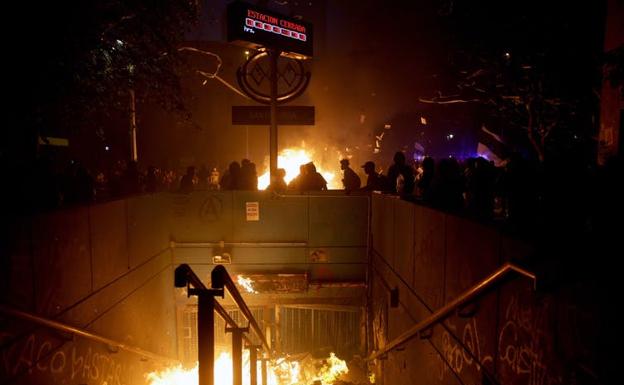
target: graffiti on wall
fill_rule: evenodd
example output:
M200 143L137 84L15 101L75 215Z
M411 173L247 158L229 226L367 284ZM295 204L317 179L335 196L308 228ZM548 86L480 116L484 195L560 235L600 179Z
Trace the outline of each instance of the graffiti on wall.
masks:
M522 301L521 293L511 296L505 308L497 341L500 367L502 375L507 375L514 379L513 383L527 385L555 385L564 383L562 378L547 361L552 350L552 338L554 331L547 328L550 309L550 301L543 301L538 305L530 301ZM524 297L532 298L530 294Z
M15 341L13 336L6 334L0 337L1 346L0 383L22 383L26 377L29 384L61 384L68 383L91 384L122 385L130 384L129 374L132 370L119 354L97 344L90 344L83 341L73 341L34 333L30 334Z
M500 315L500 324L496 338L498 380L502 383L525 385L556 385L563 384L563 377L552 364L553 356L553 331L548 328L550 309L550 303L544 300L539 304L522 298L532 298L531 294L517 293L509 298ZM483 342L490 331L479 324L477 318L473 317L461 327L448 320L449 329L453 334L452 336L448 330L444 330L441 337L441 352L443 357L438 357L439 373L438 379L443 380L452 371L463 378L470 377L470 371L483 372L483 366L491 373L494 360L493 356L484 352Z
M458 328L454 323L448 321L449 328L455 335L460 337L458 342L445 328L442 334L442 345L441 349L444 359L440 358L439 363L440 365L439 378L441 381L451 370L460 375L465 371L472 368L481 373L483 366L493 363L493 356L485 353L483 347L483 339L480 335L477 318L472 317L462 328ZM461 333L456 332L461 329Z

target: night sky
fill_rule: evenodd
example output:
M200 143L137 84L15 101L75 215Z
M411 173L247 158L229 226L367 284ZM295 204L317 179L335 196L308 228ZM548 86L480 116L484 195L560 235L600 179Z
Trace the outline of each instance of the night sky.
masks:
M318 151L329 151L325 156L332 161L339 159L337 153L352 156L359 162L372 159L385 169L396 150L412 151L414 141L423 144L428 154L438 158L452 155L462 158L475 155L478 128L484 122L507 137L517 149L530 156L530 146L523 131L509 127L504 118L493 117L489 108L478 103L443 105L423 103L419 99L430 99L438 95L457 95L471 97L468 90L456 87L465 73L483 68L503 71L525 65L539 66L551 83L549 90L583 101L581 116L585 123L591 122L597 105L591 89L598 85L602 32L602 8L597 6L526 2L503 4L496 2L402 2L365 1L351 2L314 1L310 2L289 2L286 6L270 1L268 7L284 14L300 15L315 25L315 55L307 64L313 75L308 92L291 104L316 106L317 124L312 127L281 127L280 132L280 148L299 145L304 141ZM214 80L200 87L201 79L193 79L186 83L192 91L195 130L188 128L181 137L176 133L172 138L182 149L179 156L224 166L224 162L248 156L260 163L268 152L267 129L262 127L231 126L227 112L231 105L247 104L243 99ZM220 75L232 84L236 84L235 71L245 61L244 49L216 42L223 38L222 1L206 8L198 30L186 35L194 44L221 55L223 63ZM376 136L385 132L380 154L373 154ZM579 129L588 137L595 135L590 123ZM158 146L158 137L142 147ZM447 140L448 133L455 135L453 140ZM427 125L421 124L421 117L426 118ZM383 129L388 123L392 129Z
M428 154L438 158L452 155L461 158L474 155L479 127L484 123L507 138L514 149L529 157L534 156L522 130L522 117L512 124L509 115L496 116L497 108L485 103L442 105L421 102L441 97L473 99L480 85L458 87L470 74L483 69L490 87L499 80L509 83L524 75L513 72L529 65L533 74L546 80L545 95L574 101L574 127L563 129L562 144L576 134L589 158L595 146L597 102L594 92L599 85L605 8L602 2L482 1L316 1L264 1L262 5L276 12L301 17L315 25L315 56L305 64L313 73L308 92L291 104L316 106L316 126L284 126L280 131L280 148L306 144L322 154L323 161L337 162L339 156L350 156L358 163L373 159L385 170L395 150L413 151L414 141L423 145ZM119 2L110 0L96 6L73 2L45 4L32 8L13 5L12 14L26 25L7 40L13 55L9 65L10 121L12 127L24 126L50 136L71 137L72 146L67 157L78 157L98 168L117 158L124 159L128 153L128 110L122 86L113 90L119 94L98 108L92 95L108 92L92 79L87 54L109 40L113 46L127 31L118 26L134 21L139 9L150 15L139 21L156 25L170 9L150 2ZM138 93L139 161L144 168L151 164L163 167L179 167L194 163L224 168L229 161L248 156L261 166L268 151L268 127L231 126L229 107L249 103L218 82L192 75L197 66L208 69L215 68L210 58L185 57L191 66L183 73L180 92L183 104L172 109L163 108L162 102ZM219 76L236 86L235 71L245 60L244 48L226 43L224 33L226 1L210 1L203 6L198 23L187 30L180 45L197 47L219 55L223 62ZM378 154L373 154L376 136L386 132ZM159 87L159 77L145 80L150 92ZM20 133L12 133L21 146L30 144ZM143 31L138 27L130 32L142 36ZM104 153L105 144L113 150Z

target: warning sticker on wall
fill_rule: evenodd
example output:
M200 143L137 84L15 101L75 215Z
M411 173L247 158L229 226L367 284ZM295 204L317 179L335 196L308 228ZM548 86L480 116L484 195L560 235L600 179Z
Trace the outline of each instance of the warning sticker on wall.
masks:
M259 221L259 202L246 202L246 220L249 221Z

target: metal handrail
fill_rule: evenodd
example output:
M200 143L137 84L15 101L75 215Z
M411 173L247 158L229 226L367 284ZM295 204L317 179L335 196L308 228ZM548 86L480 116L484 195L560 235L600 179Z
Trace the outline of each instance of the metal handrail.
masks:
M208 289L200 279L187 264L182 264L175 271L178 272L183 273L185 280L197 289L204 290ZM237 323L219 303L215 300L214 305L214 310L230 327L238 327ZM258 335L259 339L265 344L267 354L270 354L270 349L260 328L258 327L255 331ZM250 337L243 333L243 339L250 344L254 344ZM258 326L250 311L249 313L256 326Z
M373 360L393 350L419 334L422 331L427 329L434 324L445 318L459 307L473 299L486 289L491 286L508 273L514 271L533 280L533 287L536 288L537 280L535 274L511 263L507 263L474 286L464 292L455 299L406 331L387 344L382 348L369 356L368 360Z
M31 313L0 305L0 312L23 320L32 322L47 327L76 335L114 347L118 348L146 357L162 361L173 362L178 363L178 360L168 357L162 356L152 352L144 350L140 348L128 345L121 342L97 335L83 329L68 325L63 323L38 316Z
M219 265L212 270L211 277L211 288L207 288L187 264L181 264L174 270L174 287L187 287L188 295L196 295L198 299L198 376L200 385L214 385L214 312L216 311L231 327L226 327L226 332L232 332L232 364L233 384L242 385L242 342L244 338L249 344L248 348L253 351L251 355L256 355L255 348L264 346L266 350L266 356L270 359L271 351L263 333L234 283L224 267ZM228 314L213 297L218 296L223 297L226 288L262 344L256 347L245 333L249 332L249 327L240 327ZM251 377L255 379L255 373Z
M267 354L271 355L271 349L261 329L257 323L251 311L242 297L239 291L224 266L218 264L212 271L211 275L212 287L221 289L226 288L232 297L242 313L248 321L250 326L253 328L260 341L266 350Z

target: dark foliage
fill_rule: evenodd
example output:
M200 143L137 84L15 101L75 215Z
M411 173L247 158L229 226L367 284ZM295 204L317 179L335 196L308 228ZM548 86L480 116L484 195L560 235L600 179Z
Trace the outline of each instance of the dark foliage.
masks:
M11 36L5 51L10 53L5 62L8 81L12 141L5 142L3 153L16 146L23 150L23 143L29 149L38 134L61 135L68 130L86 129L84 122L95 119L105 120L109 115L126 113L129 105L129 89L135 89L137 98L154 101L172 110L183 110L177 69L180 63L176 45L182 40L186 28L192 25L197 15L197 3L192 0L132 0L66 1L59 2L24 3L10 6L7 13L13 20L11 31L3 32L4 36Z
M599 99L596 92L601 82L601 67L603 6L589 7L585 4L574 5L557 1L545 3L531 0L525 2L503 3L491 1L476 3L463 1L445 1L441 18L450 29L448 64L440 76L438 96L422 98L422 102L442 104L470 103L479 111L484 124L504 132L507 140L518 149L524 146L534 149L537 158L575 153L581 148L588 149L595 147L595 121Z

